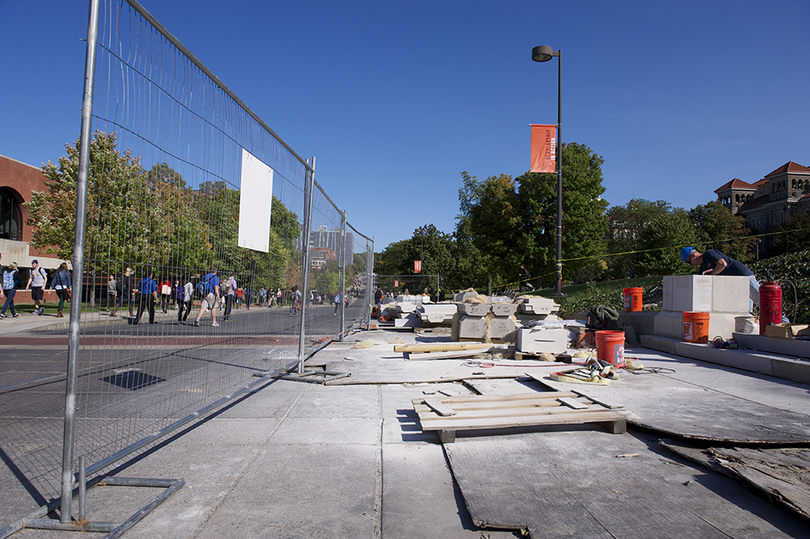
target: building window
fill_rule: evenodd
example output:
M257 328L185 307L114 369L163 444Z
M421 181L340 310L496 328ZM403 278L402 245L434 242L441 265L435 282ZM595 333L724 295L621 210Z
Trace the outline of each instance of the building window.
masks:
M19 241L22 241L22 214L20 204L9 190L5 188L0 188L0 238Z

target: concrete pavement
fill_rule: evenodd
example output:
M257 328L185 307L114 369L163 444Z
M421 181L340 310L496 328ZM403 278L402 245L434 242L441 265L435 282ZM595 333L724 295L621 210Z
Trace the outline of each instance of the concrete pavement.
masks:
M285 380L274 380L115 470L115 475L129 477L184 478L185 486L125 535L129 538L180 537L208 538L237 537L499 538L519 536L519 532L475 528L436 434L422 432L410 400L442 387L469 390L456 382L419 384L420 376L431 380L471 376L474 370L459 360L409 361L393 351L393 344L436 340L408 332L381 330L353 333L345 343L333 343L308 361L313 365L328 364L330 370L358 371L357 384L325 385ZM758 394L763 401L776 392L777 407L806 412L809 386L725 368L641 348L627 352L657 363L675 365L690 383L721 387L724 393ZM124 520L155 496L155 490L97 486L88 496L89 520ZM19 328L19 335L30 335L33 330L59 320L30 316L0 327L0 334ZM789 537L810 530L784 516L790 523L778 523ZM25 530L20 537L64 537L64 532ZM515 373L514 367L495 367L486 371L491 375ZM353 348L355 342L372 342L368 348ZM521 374L530 362L516 362Z

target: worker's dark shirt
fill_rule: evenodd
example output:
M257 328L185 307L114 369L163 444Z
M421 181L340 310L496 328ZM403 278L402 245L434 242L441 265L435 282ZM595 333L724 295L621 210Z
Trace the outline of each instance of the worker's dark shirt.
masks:
M716 267L717 263L720 259L725 260L728 265L719 275L728 276L749 276L754 274L747 266L736 260L728 257L721 252L713 249L710 249L703 253L703 260L700 267L699 272L702 276L707 270L712 270Z

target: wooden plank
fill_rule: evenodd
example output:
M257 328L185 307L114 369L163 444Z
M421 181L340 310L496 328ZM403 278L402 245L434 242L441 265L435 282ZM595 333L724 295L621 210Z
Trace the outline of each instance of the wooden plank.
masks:
M425 404L432 410L441 416L453 416L457 414L455 410L443 402L438 398L429 398L424 400Z
M588 404L586 404L579 400L573 398L567 397L558 397L557 400L561 403L572 408L577 409L584 409L588 408Z
M420 353L435 352L454 351L478 349L490 349L493 345L484 343L454 342L450 343L410 344L394 345L394 352Z
M554 400L560 397L575 397L582 396L572 391L555 391L553 392L545 392L517 393L505 395L464 395L450 398L454 404L462 403L466 402L471 403L477 403L490 401L495 402L507 402L526 400L540 400L545 399ZM411 402L415 403L424 399L415 397Z
M437 418L431 421L422 423L422 431L439 430L452 430L456 431L492 429L573 424L602 423L627 420L615 412L607 411L602 411L585 414L548 414L542 417L532 416L515 416L491 418L479 418L467 420L455 417L449 418Z
M476 348L478 349L444 351L417 353L407 352L407 360L424 360L447 359L459 359L472 357L483 353L487 351L487 348Z

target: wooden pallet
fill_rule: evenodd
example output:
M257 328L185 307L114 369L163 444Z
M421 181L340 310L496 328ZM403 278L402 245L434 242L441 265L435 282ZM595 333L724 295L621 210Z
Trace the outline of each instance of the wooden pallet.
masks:
M412 402L420 420L423 431L437 431L442 442L449 443L455 441L455 432L466 430L480 430L548 425L596 423L612 433L626 433L626 420L637 416L621 408L610 408L574 392L555 391L540 393L526 393L507 395L478 395L451 397L436 396L415 398Z

